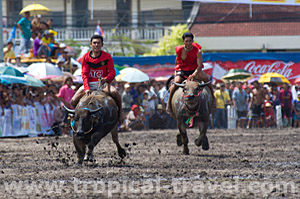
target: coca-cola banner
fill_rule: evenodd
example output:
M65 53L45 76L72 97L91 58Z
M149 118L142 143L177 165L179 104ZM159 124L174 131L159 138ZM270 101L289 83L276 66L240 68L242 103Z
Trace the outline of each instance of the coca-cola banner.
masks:
M300 76L300 53L203 53L204 68L203 69L205 72L212 76L214 80L220 80L225 73L229 70L233 68L239 68L244 69L252 73L253 75L258 77L266 73L278 73L284 76L293 84L296 79ZM135 67L140 69L146 73L152 78L161 77L168 77L174 74L175 62L176 55L172 56L164 56L142 57L113 57L114 63L123 66L125 65Z
M217 80L221 79L224 74L229 70L235 68L239 68L244 69L252 73L253 75L258 77L266 73L278 73L284 76L293 84L296 78L300 77L300 62L296 63L291 61L288 62L271 60L248 60L244 61L239 61L235 62L229 61L224 62L220 61L210 62L211 61L205 62L213 67L209 68L211 69L205 70L208 74L212 75L215 80Z

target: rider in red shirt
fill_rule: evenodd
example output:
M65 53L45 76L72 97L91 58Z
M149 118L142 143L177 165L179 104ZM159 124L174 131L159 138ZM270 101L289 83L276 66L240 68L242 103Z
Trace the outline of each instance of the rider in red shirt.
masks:
M119 123L122 124L123 120L123 112L122 108L121 97L117 91L114 87L108 84L114 79L116 74L112 58L109 54L101 50L103 43L103 37L99 35L92 36L90 45L92 48L92 50L88 52L83 56L82 61L82 72L83 86L78 89L71 101L71 106L75 107L83 95L87 94L87 95L91 94L91 90L97 90L99 78L102 78L101 84L108 83L102 91L109 92L110 96L114 98L119 108Z
M194 37L192 33L188 32L184 33L182 37L184 45L175 47L176 55L177 55L175 63L175 77L174 81L177 83L181 83L184 80L188 78L191 80L195 79L196 80L205 81L203 82L208 82L210 79L209 75L202 71L203 65L201 46L193 41ZM171 114L172 116L172 108L171 103L172 97L177 88L176 84L171 84L169 92L170 92L168 101L167 106L167 112ZM210 88L212 93L213 99L215 101L211 84L210 83L209 88Z

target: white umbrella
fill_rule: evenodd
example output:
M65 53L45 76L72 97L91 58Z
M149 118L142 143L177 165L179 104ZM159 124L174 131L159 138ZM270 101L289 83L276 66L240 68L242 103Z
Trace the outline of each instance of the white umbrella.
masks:
M116 79L120 81L124 81L126 82L133 83L140 82L149 81L149 76L145 73L135 68L128 68L121 70L120 73L119 78L117 77ZM125 73L123 70L126 70ZM121 72L123 71L123 73Z
M71 64L74 65L75 65L79 68L83 67L82 66L81 63L80 63L73 58L71 58Z
M82 69L80 68L79 68L72 74L75 76L81 76Z
M54 65L50 63L33 63L35 64L31 64L28 68L28 73L34 76L39 78L40 79L47 79L55 77L63 76L63 74L61 70L57 67Z

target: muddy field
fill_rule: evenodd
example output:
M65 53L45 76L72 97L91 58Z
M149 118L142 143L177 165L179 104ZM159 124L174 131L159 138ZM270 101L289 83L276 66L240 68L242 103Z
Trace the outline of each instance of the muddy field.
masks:
M126 149L127 157L122 160L116 155L116 148L111 139L110 135L101 141L95 150L95 162L85 163L82 167L74 166L76 156L72 142L71 137L40 137L36 138L0 139L0 198L134 198L298 198L300 194L300 130L290 129L236 130L209 130L208 135L210 143L210 151L205 151L195 146L194 141L198 133L193 129L188 130L190 155L182 155L182 148L176 145L176 130L133 132L119 133L120 144Z

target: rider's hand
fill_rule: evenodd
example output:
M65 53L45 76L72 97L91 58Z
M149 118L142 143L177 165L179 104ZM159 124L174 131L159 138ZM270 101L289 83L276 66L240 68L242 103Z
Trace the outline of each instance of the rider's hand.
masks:
M107 79L106 78L102 78L101 81L101 85L105 84L106 82L107 84Z
M86 95L90 95L92 91L91 90L87 90L85 91Z
M193 81L195 78L196 74L194 73L192 74L187 78L191 81Z

